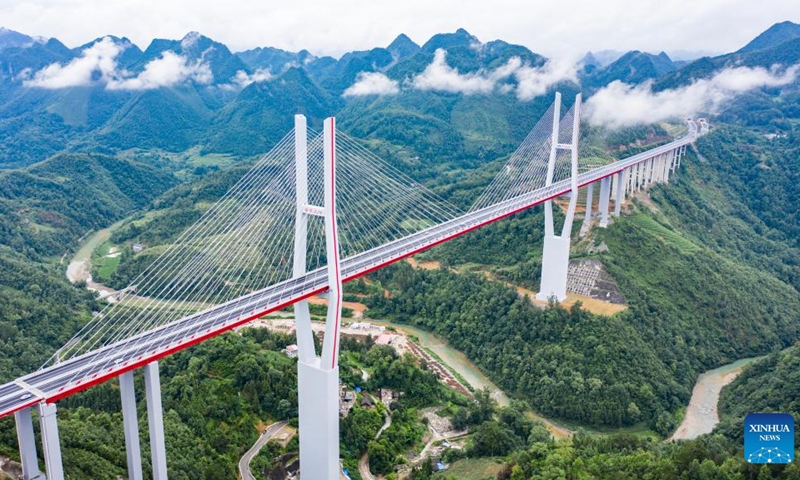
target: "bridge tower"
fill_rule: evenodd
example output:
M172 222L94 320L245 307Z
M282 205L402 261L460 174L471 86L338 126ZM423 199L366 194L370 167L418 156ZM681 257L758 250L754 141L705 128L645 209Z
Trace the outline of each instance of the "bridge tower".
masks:
M570 200L560 237L555 235L552 200L545 201L545 230L540 291L536 294L536 299L563 301L566 297L567 278L571 240L571 233L578 196L578 143L580 128L581 94L576 95L571 143L567 144L559 143L561 97L560 93L556 93L550 154L547 169L546 186L550 186L553 182L554 171L558 150L569 150L571 154L571 189Z
M293 273L296 277L306 273L307 240L309 216L320 216L324 218L326 242L328 301L325 336L321 355L316 354L308 302L304 300L294 304L298 350L298 400L301 479L306 480L334 480L339 478L339 407L338 393L339 377L338 354L342 296L342 287L339 244L336 214L336 145L335 118L329 118L324 121L324 206L309 206L308 190L307 122L303 115L295 115L295 153L296 213Z

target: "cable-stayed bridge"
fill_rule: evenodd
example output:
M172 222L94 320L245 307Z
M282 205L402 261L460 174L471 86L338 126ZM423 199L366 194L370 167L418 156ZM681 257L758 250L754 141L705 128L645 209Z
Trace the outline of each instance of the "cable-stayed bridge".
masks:
M545 204L545 239L540 299L565 299L570 237L579 189L600 182L600 226L607 225L612 198L616 216L626 196L654 182L666 182L681 160L687 145L709 129L706 121L690 121L687 135L624 160L610 161L580 154L580 96L563 116L560 95L472 207L466 213L432 193L343 133L337 133L334 118L325 120L323 133L307 129L305 117L296 116L296 127L132 282L121 300L106 307L39 370L0 387L0 417L15 414L24 478L64 479L54 402L119 376L130 480L143 478L132 371L144 369L154 479L167 479L158 360L274 311L294 305L297 326L301 470L304 480L338 478L338 334L341 318L342 284L409 256L539 204ZM320 354L315 350L306 298L321 294L329 296L326 334ZM552 199L569 194L569 205L560 235L555 234ZM38 411L47 475L39 472L31 411Z

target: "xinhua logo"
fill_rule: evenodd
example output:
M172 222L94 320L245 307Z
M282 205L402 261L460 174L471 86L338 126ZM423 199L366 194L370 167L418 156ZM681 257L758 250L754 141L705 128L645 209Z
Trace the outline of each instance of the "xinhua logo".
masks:
M744 420L744 456L747 463L762 464L768 463L782 464L791 463L794 459L794 419L792 415L780 413L751 413Z

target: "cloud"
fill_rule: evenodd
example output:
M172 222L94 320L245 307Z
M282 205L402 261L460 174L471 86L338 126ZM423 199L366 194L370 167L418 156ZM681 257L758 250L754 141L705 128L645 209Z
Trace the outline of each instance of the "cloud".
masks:
M652 92L652 82L633 86L617 81L612 83L594 94L586 103L587 116L591 123L615 128L656 122L689 116L699 112L714 113L726 102L741 93L760 87L785 85L797 80L800 64L782 70L777 67L771 69L742 67L725 69L708 79L701 79L685 87L657 92Z
M413 88L420 90L434 90L455 93L461 93L467 95L481 93L490 93L495 89L496 80L488 77L484 71L479 71L474 73L460 74L457 69L450 67L446 61L446 51L442 49L437 49L432 63L426 67L424 71L413 79L411 84Z
M100 84L108 82L118 76L116 58L126 47L115 44L111 38L106 37L83 51L80 57L74 59L65 65L54 63L47 66L35 73L33 77L23 82L24 86L53 89Z
M110 90L150 90L163 87L170 87L189 80L202 84L207 84L212 82L214 78L208 65L200 60L193 62L171 51L164 51L159 58L150 61L144 66L144 70L137 76L120 80L111 80L106 87Z
M434 61L420 74L411 81L412 88L423 90L434 90L466 94L490 94L496 89L505 94L514 91L519 100L528 101L537 96L544 94L554 85L564 81L572 81L577 83L577 63L566 60L551 60L540 67L533 67L523 63L519 57L512 57L503 65L491 71L483 70L466 74L459 73L457 69L450 67L446 62L446 52L440 49L435 52ZM516 85L509 83L510 79L516 80Z
M567 81L578 83L577 72L577 63L566 59L553 59L546 62L543 66L538 67L521 66L513 73L518 83L516 94L518 98L523 101L527 101L544 94L553 86L559 83Z
M389 78L384 74L376 72L362 72L357 75L356 82L344 91L343 96L389 95L400 93L399 83Z
M127 71L119 69L116 58L128 46L117 44L108 36L82 51L80 56L63 65L58 63L51 64L34 73L27 73L23 81L23 86L51 89L85 86L103 85L107 90L142 90L173 86L190 80L200 84L207 84L213 82L213 76L209 66L201 60L193 62L171 51L166 51L158 58L147 63L141 73L134 75Z
M242 70L237 71L236 76L232 79L233 83L242 88L254 83L270 80L273 76L268 69L258 69L251 74L248 74Z

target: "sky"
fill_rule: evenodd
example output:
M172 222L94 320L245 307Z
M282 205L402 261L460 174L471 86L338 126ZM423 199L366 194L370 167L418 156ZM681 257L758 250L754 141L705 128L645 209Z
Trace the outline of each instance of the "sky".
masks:
M187 32L198 31L238 51L261 46L271 46L293 51L306 49L317 55L339 56L348 51L388 45L398 34L405 33L420 45L434 34L464 28L484 42L497 39L524 45L535 52L555 57L579 55L587 51L636 49L651 52L684 50L723 53L736 50L774 23L786 20L800 23L800 2L792 0L532 0L372 0L235 1L181 0L0 0L0 26L27 34L58 38L71 48L108 34L127 37L143 49L154 38L181 39Z

